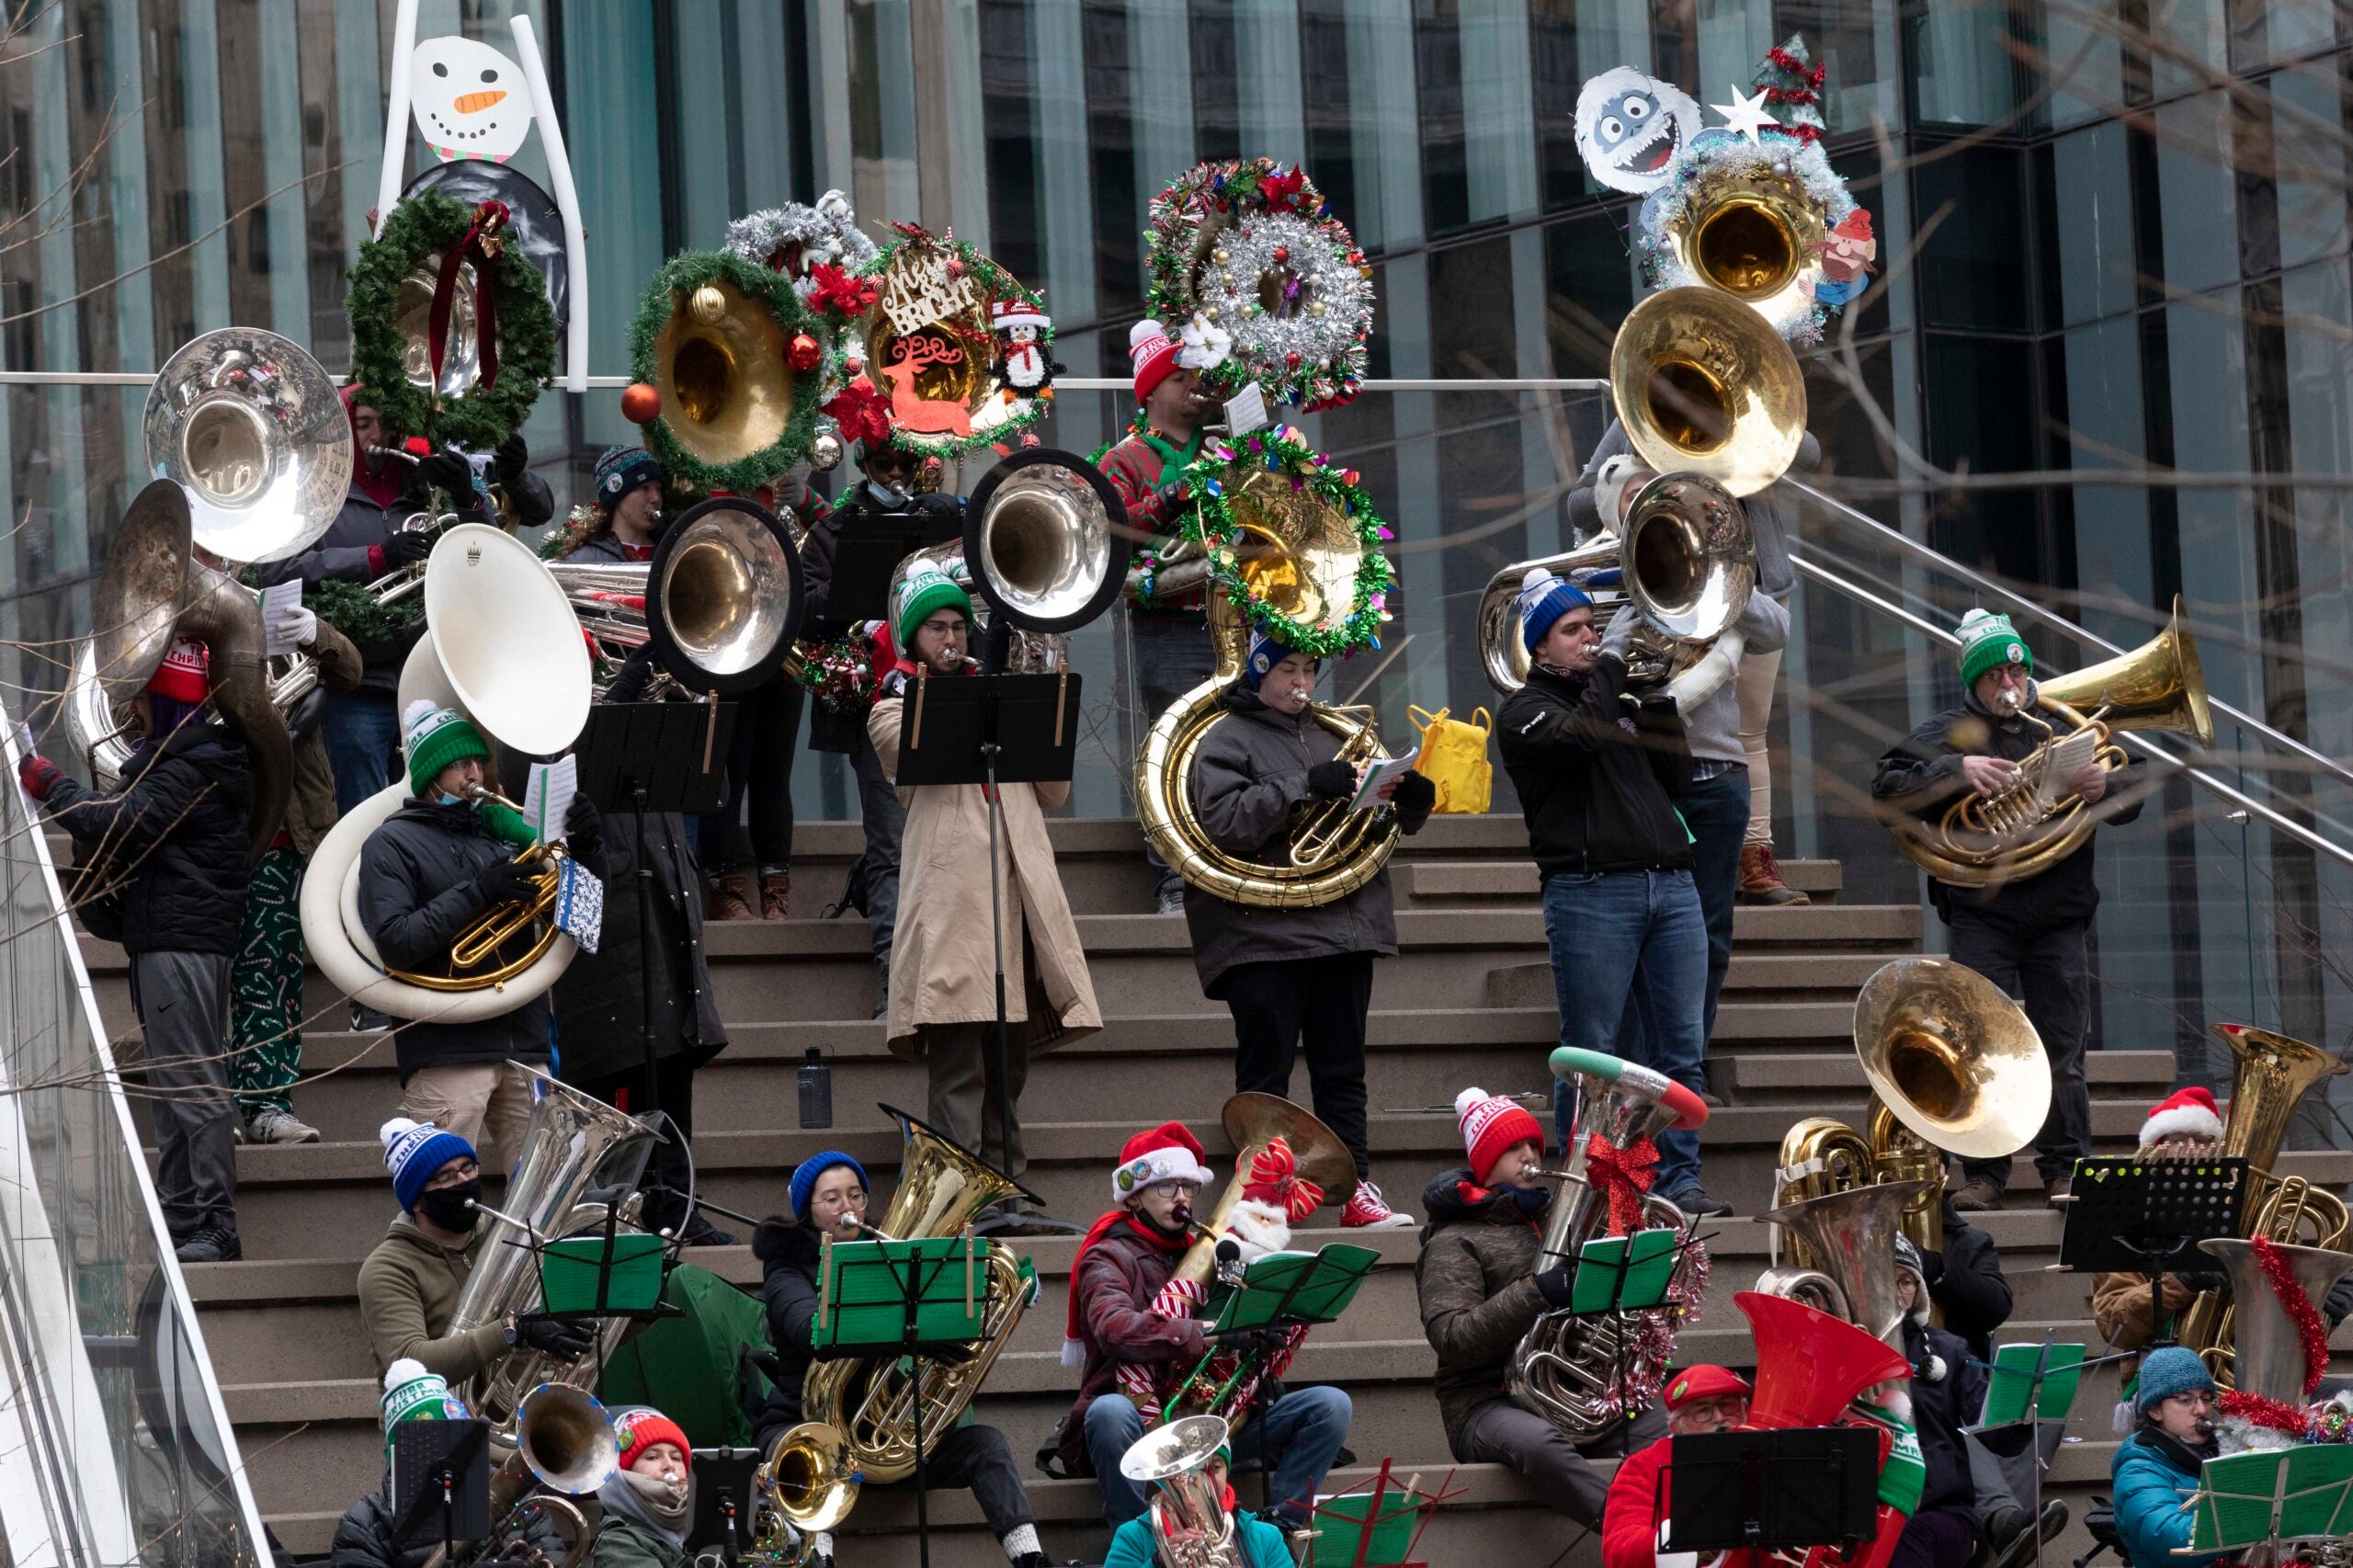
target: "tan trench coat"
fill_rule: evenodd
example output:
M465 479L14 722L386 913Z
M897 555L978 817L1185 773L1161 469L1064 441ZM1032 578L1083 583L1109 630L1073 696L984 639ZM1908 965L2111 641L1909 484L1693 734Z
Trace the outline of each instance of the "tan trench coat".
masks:
M889 1048L904 1060L920 1060L919 1026L993 1021L995 1017L990 888L976 873L986 858L990 812L980 785L900 788L907 813L901 850L898 919L892 958L887 1014ZM1078 934L1059 878L1041 811L1067 799L1068 783L1004 785L997 863L1003 909L1007 1024L1020 1027L1033 1054L1101 1028L1101 1019ZM904 701L893 697L874 704L868 720L870 737L884 771L896 778ZM1056 1017L1030 1021L1023 983L1025 943L1034 937L1040 979Z

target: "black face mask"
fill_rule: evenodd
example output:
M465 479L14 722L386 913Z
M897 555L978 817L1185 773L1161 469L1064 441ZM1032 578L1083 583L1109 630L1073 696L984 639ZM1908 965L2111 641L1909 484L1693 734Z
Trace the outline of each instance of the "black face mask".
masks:
M417 1213L442 1230L456 1233L471 1232L476 1221L476 1214L470 1205L481 1198L483 1188L482 1177L476 1177L458 1185L427 1190L420 1195L416 1206Z

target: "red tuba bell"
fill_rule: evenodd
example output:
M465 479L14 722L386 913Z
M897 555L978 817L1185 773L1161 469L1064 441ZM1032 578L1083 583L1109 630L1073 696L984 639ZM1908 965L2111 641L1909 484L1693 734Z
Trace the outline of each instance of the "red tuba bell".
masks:
M1866 1392L1888 1382L1910 1378L1912 1368L1901 1352L1854 1324L1787 1298L1750 1290L1734 1295L1734 1303L1750 1320L1756 1354L1756 1370L1747 1425L1754 1429L1799 1428L1842 1425L1866 1426L1881 1433L1879 1461L1886 1465L1896 1434L1884 1425L1847 1415L1848 1407ZM1803 1568L1886 1568L1907 1518L1904 1512L1883 1502L1878 1506L1875 1537L1848 1552L1819 1545L1803 1553ZM1776 1562L1797 1563L1796 1552L1775 1553Z

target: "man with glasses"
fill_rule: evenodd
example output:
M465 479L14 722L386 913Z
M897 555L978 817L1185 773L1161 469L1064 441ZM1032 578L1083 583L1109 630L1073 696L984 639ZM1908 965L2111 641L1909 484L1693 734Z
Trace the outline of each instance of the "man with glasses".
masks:
M1170 1282L1194 1239L1195 1203L1212 1175L1203 1163L1201 1143L1180 1123L1171 1121L1129 1138L1111 1176L1115 1205L1094 1223L1078 1250L1069 1297L1063 1364L1083 1368L1081 1391L1058 1436L1060 1459L1074 1474L1092 1471L1103 1497L1105 1521L1115 1529L1145 1510L1144 1491L1120 1473L1120 1460L1159 1416L1144 1391L1162 1380L1122 1375L1128 1369L1173 1370L1178 1379L1212 1347L1202 1324L1189 1312L1206 1295L1199 1285ZM1315 1493L1345 1441L1353 1409L1346 1392L1327 1386L1287 1391L1271 1380L1262 1386L1260 1414L1234 1436L1237 1469L1265 1468L1268 1520L1291 1532L1306 1528Z

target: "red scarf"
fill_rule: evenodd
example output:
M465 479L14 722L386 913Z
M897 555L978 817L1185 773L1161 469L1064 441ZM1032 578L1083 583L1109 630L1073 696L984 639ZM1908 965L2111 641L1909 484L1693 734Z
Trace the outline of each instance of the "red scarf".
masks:
M1122 1208L1105 1212L1089 1229L1074 1255L1066 1315L1066 1341L1081 1341L1080 1297L1075 1285L1088 1250L1123 1223L1162 1253L1175 1255L1183 1253L1189 1245L1189 1236L1181 1233L1173 1238L1161 1233L1131 1210Z

